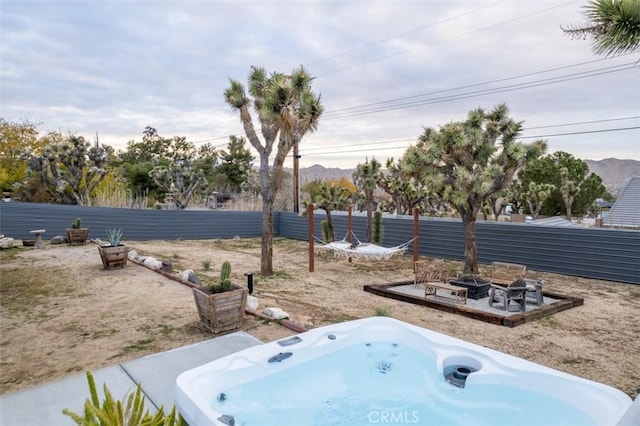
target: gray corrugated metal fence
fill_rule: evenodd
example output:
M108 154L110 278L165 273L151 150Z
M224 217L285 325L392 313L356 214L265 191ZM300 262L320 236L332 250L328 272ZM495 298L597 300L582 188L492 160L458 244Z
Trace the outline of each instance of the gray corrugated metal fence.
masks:
M184 211L174 210L149 210L91 207L64 205L10 202L12 203L0 203L0 233L18 239L28 239L33 238L29 230L46 229L45 239L57 235L66 235L66 230L77 217L82 218L82 226L89 228L89 238L97 238L106 239L106 231L110 228L122 228L125 239L136 240L149 240L200 239L261 236L261 212L238 212L219 210L188 210Z
M479 261L485 265L493 261L504 261L524 264L532 270L640 284L640 232L608 229L531 226L527 224L479 221L476 227ZM30 230L47 229L46 237L63 234L76 217L82 217L84 226L90 227L90 238L100 237L104 239L108 228L122 228L126 238L133 240L235 238L260 237L261 212L236 212L220 210L196 211L118 209L26 203L0 203L0 233L19 239L31 239ZM420 218L419 254L426 256L457 260L464 259L462 222L454 219ZM274 235L282 237L307 240L308 219L287 211L274 214ZM413 238L413 221L411 216L385 217L383 246L389 247L405 243ZM336 238L341 239L347 231L347 216L343 213L333 213ZM357 237L364 241L367 218L362 214L353 214L353 230ZM325 218L324 211L315 211L314 235L321 237L321 221ZM414 249L410 244L409 253Z

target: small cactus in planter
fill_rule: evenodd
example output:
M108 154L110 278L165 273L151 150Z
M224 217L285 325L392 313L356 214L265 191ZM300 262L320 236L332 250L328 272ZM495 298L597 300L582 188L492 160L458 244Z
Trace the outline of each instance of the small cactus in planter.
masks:
M209 285L209 289L214 293L220 293L231 290L231 282L230 278L231 272L231 265L229 261L224 261L221 267L220 278L219 282Z
M70 228L67 228L67 239L70 244L85 244L88 236L88 228L82 228L82 219L78 217L72 223Z
M201 323L205 328L214 333L240 328L243 322L247 295L247 289L231 282L231 265L229 261L224 261L221 266L220 277L217 282L202 287L198 286L193 286L193 293Z

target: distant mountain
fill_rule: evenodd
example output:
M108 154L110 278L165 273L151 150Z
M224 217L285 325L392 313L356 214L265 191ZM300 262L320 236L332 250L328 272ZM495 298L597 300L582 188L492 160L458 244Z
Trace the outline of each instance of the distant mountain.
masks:
M620 190L624 189L632 177L640 177L640 161L636 160L623 160L611 158L596 161L592 160L584 160L588 165L590 172L594 173L601 177L605 186L612 195L617 196Z
M303 185L311 181L316 180L339 179L343 177L351 178L355 169L326 168L323 166L317 164L306 168L300 168L300 184Z
M640 177L640 161L636 160L623 160L612 158L597 161L591 160L584 160L588 165L590 172L594 173L601 177L606 188L615 196L624 188L632 177ZM301 185L316 179L320 180L337 179L344 177L351 178L355 169L326 168L317 164L306 168L300 168L300 181Z

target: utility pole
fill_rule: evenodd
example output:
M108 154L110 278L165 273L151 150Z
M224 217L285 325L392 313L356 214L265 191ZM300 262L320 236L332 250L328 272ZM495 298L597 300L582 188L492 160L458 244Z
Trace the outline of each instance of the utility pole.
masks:
M299 213L299 200L300 196L299 179L299 160L301 157L298 150L298 141L296 141L293 147L293 193L294 200L293 209L294 213Z

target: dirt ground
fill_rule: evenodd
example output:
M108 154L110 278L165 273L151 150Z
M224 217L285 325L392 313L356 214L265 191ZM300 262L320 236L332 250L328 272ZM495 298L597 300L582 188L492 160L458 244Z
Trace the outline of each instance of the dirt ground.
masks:
M308 273L307 242L277 239L274 246L274 277L260 277L260 239L223 240L126 242L137 253L172 260L175 270L193 269L200 275L216 276L223 260L231 261L234 281L246 284L245 272L255 272L254 295L258 297L261 309L279 306L290 314L292 320L309 328L373 315L382 310L395 318L536 362L572 374L613 386L634 397L640 385L640 286L627 284L533 272L543 277L549 290L584 298L584 305L529 323L509 328L365 293L362 285L412 280L411 256L406 256L384 261L344 260L326 254L315 256L315 272ZM103 270L96 244L90 243L84 246L45 246L44 250L25 248L0 251L0 318L2 329L0 340L0 394L18 391L39 384L207 339L213 336L200 327L191 289L158 273L130 262L124 269ZM243 330L263 341L271 341L296 333L278 324L247 314ZM210 259L211 269L206 272L202 263Z

